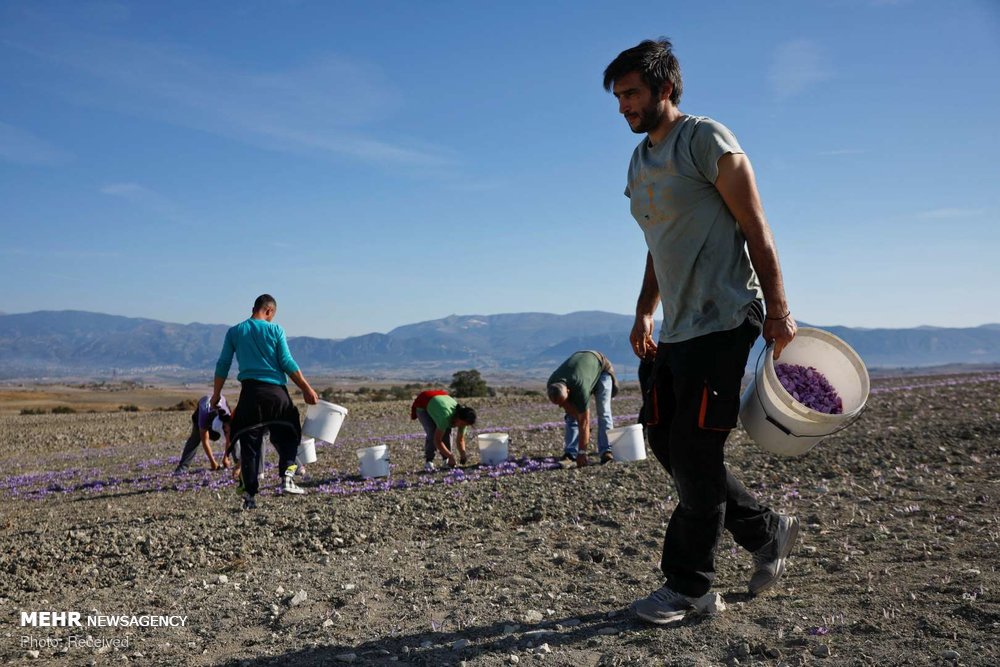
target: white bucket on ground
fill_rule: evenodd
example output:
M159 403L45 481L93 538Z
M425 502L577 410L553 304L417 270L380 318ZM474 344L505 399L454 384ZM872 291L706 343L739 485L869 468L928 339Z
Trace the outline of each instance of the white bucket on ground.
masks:
M317 461L316 449L315 444L315 439L310 437L303 437L300 442L296 458L297 463L301 465L311 464Z
M360 474L363 478L386 477L389 475L389 453L387 445L380 445L376 446L355 450L360 462Z
M791 343L784 348L778 362L815 368L823 374L842 399L843 414L826 414L811 409L794 399L782 386L775 371L772 345L765 349L763 362L758 362L754 376L741 397L740 420L749 437L765 450L784 456L796 456L806 453L825 437L845 428L859 416L868 398L870 387L869 375L861 358L845 341L830 333L816 328L800 328Z
M636 424L629 426L611 429L607 433L614 461L637 461L646 459L646 452L642 425Z
M334 443L348 411L345 407L320 400L314 405L310 405L307 409L306 416L302 429L303 435L330 443Z
M509 452L509 435L505 433L490 433L476 435L479 449L480 464L490 466L498 465L507 461Z

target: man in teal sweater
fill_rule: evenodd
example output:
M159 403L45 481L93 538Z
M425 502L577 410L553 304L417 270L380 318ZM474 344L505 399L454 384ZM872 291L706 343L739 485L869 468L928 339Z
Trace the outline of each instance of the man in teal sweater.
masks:
M292 481L296 468L294 461L301 438L300 416L288 393L285 383L286 374L300 388L307 404L316 404L318 396L303 375L289 351L284 330L280 325L273 323L277 308L275 299L270 294L263 294L256 299L251 317L228 330L216 367L211 405L215 407L219 403L223 386L228 376L234 354L238 360L241 390L230 428L232 443L239 443L242 483L244 488L243 509L256 508L255 497L259 489L258 466L264 434L269 432L271 441L279 453L279 471L283 494L301 494L305 492Z

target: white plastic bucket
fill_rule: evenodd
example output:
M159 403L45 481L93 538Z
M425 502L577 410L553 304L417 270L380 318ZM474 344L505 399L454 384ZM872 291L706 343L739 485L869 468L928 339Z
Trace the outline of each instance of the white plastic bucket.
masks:
M765 348L763 363L759 361L753 378L741 397L740 418L742 425L752 440L767 451L784 456L796 456L806 453L825 437L845 428L860 416L869 395L870 381L865 365L858 354L845 341L830 333L816 328L800 328L792 342L785 347L778 362L815 368L823 374L841 398L843 405L843 414L826 414L811 409L794 399L781 385L774 368L773 347Z
M355 450L360 462L360 474L363 478L386 477L389 475L389 453L387 445L380 445L372 447Z
M490 466L498 465L507 461L509 450L509 435L504 433L477 434L477 439L479 451L480 464Z
M607 433L614 461L638 461L646 459L646 452L642 425L636 424L629 426L611 429Z
M317 461L315 442L314 438L308 437L303 437L300 442L296 458L297 463L301 465L311 464Z
M302 429L302 435L330 443L334 443L348 411L345 407L328 402L320 400L315 404L308 407Z

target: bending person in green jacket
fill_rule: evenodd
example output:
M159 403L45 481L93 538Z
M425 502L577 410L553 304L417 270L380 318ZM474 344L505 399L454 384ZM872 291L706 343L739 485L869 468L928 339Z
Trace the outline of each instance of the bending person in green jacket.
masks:
M256 508L255 497L259 489L258 468L264 434L269 432L271 441L279 454L279 471L282 494L303 494L304 490L297 486L293 480L296 467L294 462L301 438L300 416L288 393L285 382L286 374L300 388L307 404L316 404L318 396L303 375L290 353L283 328L273 322L277 308L275 299L270 294L263 294L256 299L251 317L228 329L216 368L211 406L218 404L235 353L239 367L238 379L241 383L241 392L230 427L232 443L239 444L244 509Z
M559 462L565 467L575 464L580 468L588 464L587 451L590 440L590 398L594 395L598 425L598 449L602 465L613 460L607 433L613 426L610 399L618 393L618 385L612 364L601 352L585 350L574 353L553 372L547 383L547 395L551 402L563 408L565 412L564 453Z

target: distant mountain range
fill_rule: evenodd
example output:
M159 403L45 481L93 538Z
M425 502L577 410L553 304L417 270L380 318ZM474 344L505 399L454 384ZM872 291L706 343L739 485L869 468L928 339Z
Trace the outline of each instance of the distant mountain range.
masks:
M631 316L597 311L586 311L561 315L538 313L456 316L403 326L384 334L374 333L337 340L290 336L289 347L307 375L334 374L393 379L447 379L454 370L476 368L486 376L499 379L534 378L546 375L572 352L581 349L597 349L607 354L627 379L633 379L637 363L629 347L628 336L633 320ZM78 377L201 378L211 373L229 325L192 323L182 324L80 311L41 311L22 314L0 314L0 379L32 379ZM844 339L860 354L870 368L924 367L957 364L1000 364L1000 323L968 328L859 329L836 326L821 327Z

